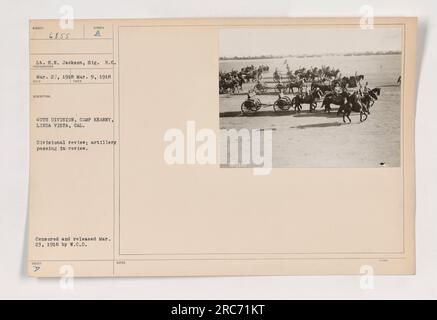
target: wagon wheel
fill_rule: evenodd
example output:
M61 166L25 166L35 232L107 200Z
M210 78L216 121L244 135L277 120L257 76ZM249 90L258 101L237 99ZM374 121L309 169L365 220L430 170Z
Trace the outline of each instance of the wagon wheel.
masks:
M256 100L248 100L244 101L241 105L241 112L245 115L253 114L257 112L261 107L261 103L259 99L254 99Z
M275 101L273 105L273 108L275 112L283 111L287 111L290 109L291 105L291 101L289 97L283 97L285 98L281 98Z
M267 89L266 87L261 84L258 84L254 86L253 90L258 93L265 93Z
M290 97L286 96L283 97L291 107L292 104L292 101Z

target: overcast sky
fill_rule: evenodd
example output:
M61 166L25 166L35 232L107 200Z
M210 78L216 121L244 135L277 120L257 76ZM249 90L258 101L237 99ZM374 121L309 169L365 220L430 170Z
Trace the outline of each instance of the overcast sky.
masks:
M401 50L402 46L402 27L392 27L376 28L372 30L367 30L354 27L350 28L314 27L294 27L292 28L264 28L260 29L246 28L220 29L220 57L272 55L288 55L334 53L344 53L353 52Z

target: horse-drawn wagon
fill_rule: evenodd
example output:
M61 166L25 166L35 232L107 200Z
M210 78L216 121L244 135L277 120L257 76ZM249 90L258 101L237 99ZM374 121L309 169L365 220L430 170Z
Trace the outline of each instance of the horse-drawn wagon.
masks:
M259 99L260 98L248 98L248 99L244 101L241 105L241 110L242 114L247 115L255 113L261 109L263 105Z
M241 104L241 111L243 115L249 115L258 112L261 108L272 107L275 112L287 111L293 106L293 102L291 98L287 96L281 96L272 104L265 104L261 103L260 99L255 97L254 98L250 97Z
M257 93L263 94L268 92L268 90L274 90L274 92L278 93L287 89L288 88L287 84L281 83L277 83L273 88L265 84L267 83L258 82L257 83L253 88L252 90Z

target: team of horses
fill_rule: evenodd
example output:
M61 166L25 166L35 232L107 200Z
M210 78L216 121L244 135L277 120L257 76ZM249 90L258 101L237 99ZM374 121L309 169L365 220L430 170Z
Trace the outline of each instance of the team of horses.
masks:
M321 80L313 80L310 84L311 90L318 88L325 94L327 92L332 91L335 86L339 84L341 88L352 88L357 87L358 82L364 79L364 75L355 75L357 76L344 77L336 79L329 79L325 78ZM281 81L276 83L275 87L270 87L264 83L258 81L253 88L254 91L258 93L265 93L272 89L276 92L281 92L295 93L295 88L298 93L308 83L305 79L295 78L296 79L285 81Z
M293 107L295 112L301 112L303 104L309 104L309 112L314 112L317 107L317 102L323 98L321 107L325 112L330 113L332 110L331 105L337 105L338 107L337 116L343 115L343 122L346 123L346 118L351 123L352 121L350 117L352 111L360 113L360 122L364 122L370 114L370 109L378 99L381 93L381 88L369 89L363 93L357 92L350 92L347 90L343 90L339 93L331 92L323 93L321 89L316 87L306 94L297 94L293 99L281 93L273 105L274 111L288 111ZM270 106L268 105L263 105L258 97L248 97L247 101L244 101L241 107L243 114L248 114L256 112L263 106Z
M306 68L302 67L292 72L287 62L286 64L286 70L285 74L280 74L276 68L273 74L273 79L278 82L281 81L294 81L302 79L306 82L314 81L318 81L322 79L331 78L338 78L341 74L339 69L331 68L333 67L323 65L322 67L316 67Z
M279 73L277 69L273 72L273 80L277 85L273 88L277 91L287 91L294 94L294 89L300 90L306 83L311 82L312 86L318 86L324 91L328 91L328 87L332 85L334 81L339 81L344 86L355 87L357 82L365 76L358 75L347 77L341 77L340 70L328 66L305 68L299 68L293 72L286 63L286 74ZM264 73L269 71L269 66L261 65L257 67L252 65L244 67L239 71L235 70L228 72L219 72L219 89L220 93L239 93L242 89L243 83L250 82L256 82L255 90L262 93L271 88L261 81Z
M338 105L337 116L343 115L343 122L351 121L350 115L353 111L360 113L360 122L364 122L370 114L370 109L381 94L381 88L368 89L352 91L349 90L355 88L364 80L364 75L342 76L340 70L329 66L302 68L292 71L285 60L286 72L281 74L276 68L271 76L275 87L269 87L261 82L262 74L269 71L269 67L262 65L256 67L252 65L243 68L239 71L219 72L219 87L220 93L236 93L243 89L243 83L252 81L256 83L251 92L255 93L266 93L268 89L273 89L280 95L273 105L274 111L287 111L294 107L295 112L300 112L304 104L309 104L309 112L315 112L318 102L322 101L321 108L329 114L332 110L331 105ZM244 115L256 112L266 105L257 98L252 98L248 94L248 99L242 103L241 108ZM292 99L284 94L295 94L294 88L298 92Z
M269 66L265 65L261 65L257 67L251 65L243 68L239 71L235 70L228 72L219 72L219 93L238 93L242 88L243 83L257 81L257 82L261 81L263 72L269 72Z
M331 112L331 105L334 104L339 106L337 113L337 115L343 115L343 122L347 123L346 122L346 117L351 124L351 120L350 115L352 111L360 113L360 122L364 122L370 114L370 109L378 99L381 93L381 88L375 88L367 90L363 93L356 91L351 93L345 90L338 94L330 93L325 96L323 100L321 108L323 108L327 113Z

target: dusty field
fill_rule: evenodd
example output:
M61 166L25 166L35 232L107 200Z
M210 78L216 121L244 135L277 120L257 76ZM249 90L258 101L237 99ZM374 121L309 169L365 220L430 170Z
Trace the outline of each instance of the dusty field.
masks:
M252 116L242 116L240 110L240 105L247 98L243 95L220 95L220 128L225 129L273 129L273 167L379 167L382 163L387 167L396 167L400 165L400 99L401 87L394 86L395 71L391 73L377 72L371 74L369 84L371 88L378 86L382 88L381 96L371 110L371 114L365 122L360 123L358 113L351 114L352 124L344 124L342 118L336 116L336 105L330 115L320 109L321 102L318 103L318 107L315 113L308 113L308 105L303 105L303 111L299 113L292 111L281 113L275 113L272 107L263 108L256 114ZM277 95L257 95L262 103L273 104ZM253 87L253 83L247 83L244 90Z

